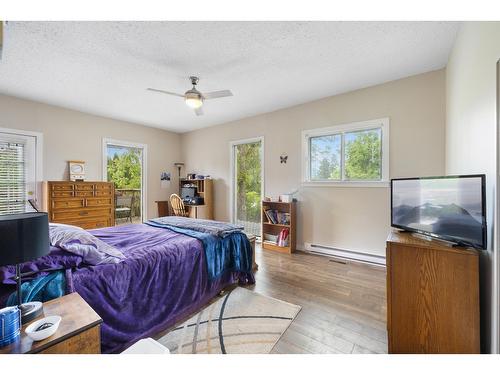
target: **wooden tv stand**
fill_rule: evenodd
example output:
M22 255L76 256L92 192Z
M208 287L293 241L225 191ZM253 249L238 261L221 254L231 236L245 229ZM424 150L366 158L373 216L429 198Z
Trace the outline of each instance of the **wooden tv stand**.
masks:
M387 321L389 348L389 353L480 353L479 268L479 250L448 246L438 241L420 239L408 233L394 230L388 235L386 252L387 274Z

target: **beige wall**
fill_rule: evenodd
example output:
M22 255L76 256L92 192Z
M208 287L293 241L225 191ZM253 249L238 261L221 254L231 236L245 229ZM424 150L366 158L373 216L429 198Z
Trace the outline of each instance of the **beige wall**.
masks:
M483 351L499 352L498 303L498 245L494 236L494 225L498 225L495 215L495 196L497 173L497 78L496 65L500 55L500 22L469 22L462 26L449 59L446 73L447 113L446 138L446 172L452 174L487 173L487 201L488 251L482 253L481 264L481 302Z
M187 171L211 175L215 180L215 215L217 219L226 220L230 218L229 197L230 185L230 141L260 136L265 137L265 195L276 195L300 188L298 224L298 244L312 243L385 256L385 241L390 225L389 188L300 187L301 168L300 151L302 130L358 121L390 117L390 177L442 175L445 168L445 70L439 70L336 96L258 116L183 134L182 139L182 151ZM284 153L289 155L288 164L280 164L279 156Z
M43 157L43 174L45 180L59 180L68 178L67 160L86 160L86 174L87 180L102 180L102 139L106 138L148 144L147 214L149 218L157 216L157 211L155 200L166 200L171 193L177 191L177 171L172 164L180 159L180 136L174 133L130 123L110 119L12 97L0 95L0 127L26 130L40 132L44 134ZM160 173L165 170L171 172L174 177L170 189L162 189L160 185Z

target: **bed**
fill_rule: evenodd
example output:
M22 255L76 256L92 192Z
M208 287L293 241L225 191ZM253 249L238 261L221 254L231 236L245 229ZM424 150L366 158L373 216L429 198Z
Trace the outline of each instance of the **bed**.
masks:
M226 267L215 277L211 277L207 268L207 261L203 242L196 238L170 229L143 224L132 224L121 226L89 231L98 238L122 251L126 258L119 263L90 266L84 265L79 257L53 247L50 254L32 263L23 265L23 272L61 268L65 270L66 293L78 292L84 299L103 319L101 331L101 348L103 353L115 353L120 352L140 338L151 336L171 327L176 323L203 307L224 288L236 282L245 284L254 282L250 264L243 267L244 271ZM0 288L0 303L4 304L8 295L14 290L14 285L6 285L6 280L11 277L12 269L8 268L0 269L0 279L4 282Z

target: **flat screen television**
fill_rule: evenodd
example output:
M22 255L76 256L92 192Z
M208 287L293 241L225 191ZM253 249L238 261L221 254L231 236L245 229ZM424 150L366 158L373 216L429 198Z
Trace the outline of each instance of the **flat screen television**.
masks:
M485 175L463 175L453 176L391 179L391 226L397 228L408 231L415 232L453 242L459 245L482 249L486 249L486 216L485 193Z

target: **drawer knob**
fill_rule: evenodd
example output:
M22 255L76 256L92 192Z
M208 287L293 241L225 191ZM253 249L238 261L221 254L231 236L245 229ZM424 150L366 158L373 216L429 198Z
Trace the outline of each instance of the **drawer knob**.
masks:
M88 211L83 211L79 213L80 216L84 216L88 215Z

